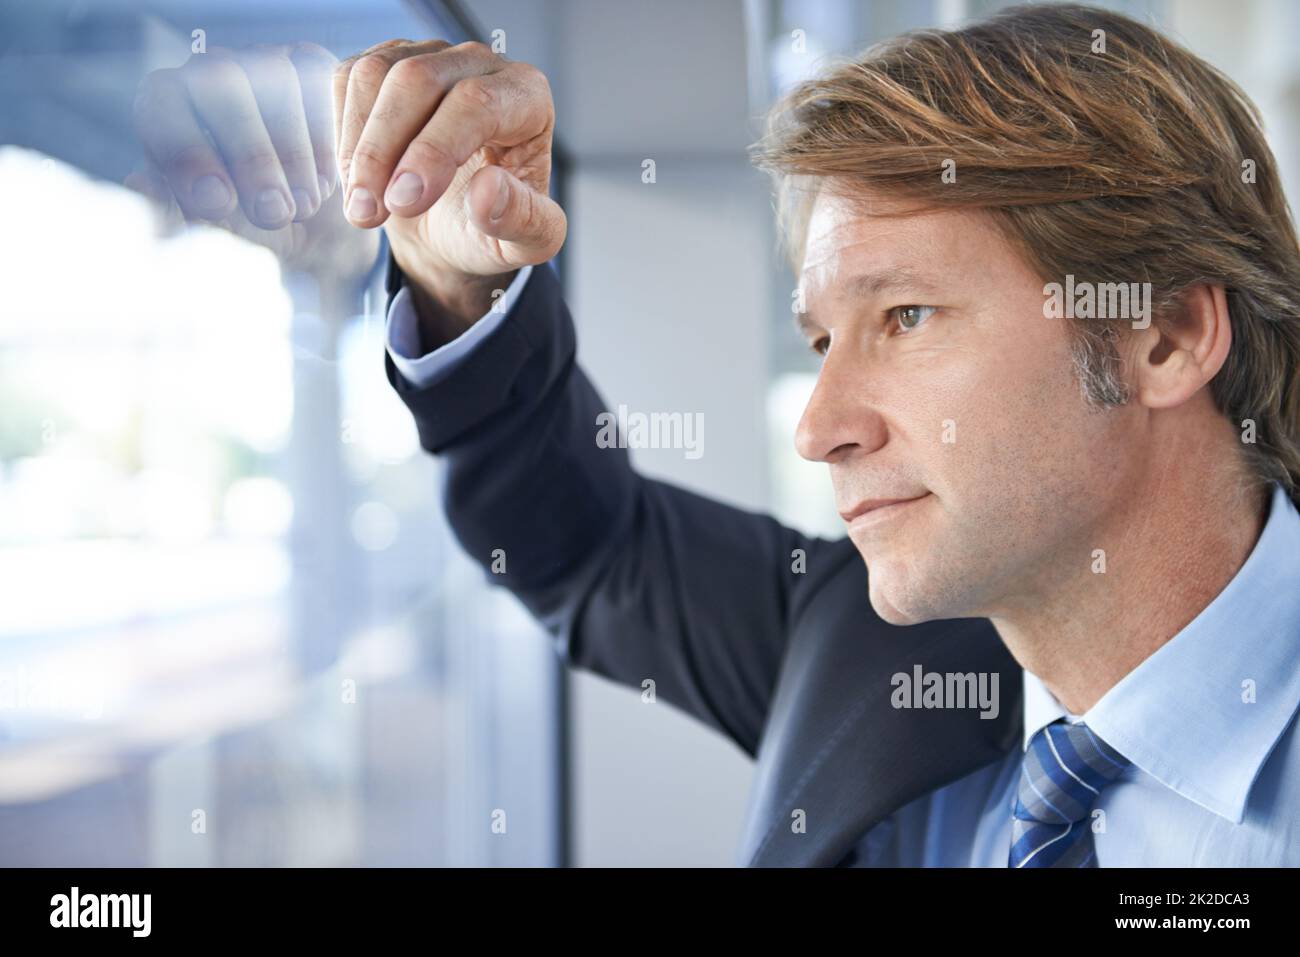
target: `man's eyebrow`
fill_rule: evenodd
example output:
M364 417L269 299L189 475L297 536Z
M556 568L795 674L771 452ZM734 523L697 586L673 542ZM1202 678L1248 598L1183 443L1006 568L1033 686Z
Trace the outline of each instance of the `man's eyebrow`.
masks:
M793 313L796 329L799 335L806 340L811 339L815 332L819 331L821 327L819 326L809 318L808 313L796 312Z
M935 290L932 280L925 274L909 267L899 266L876 272L864 273L851 277L843 283L841 296L853 299L878 295L892 290L905 289L910 293L927 294ZM821 328L810 311L794 313L794 322L799 333L805 338L810 338L813 333ZM926 303L915 303L922 306Z

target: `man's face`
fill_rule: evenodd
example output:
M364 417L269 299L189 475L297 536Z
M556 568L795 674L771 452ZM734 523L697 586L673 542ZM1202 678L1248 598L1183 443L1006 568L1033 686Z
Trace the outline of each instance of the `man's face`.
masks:
M823 356L819 380L797 430L796 447L806 459L828 462L838 505L851 538L868 566L871 604L885 620L901 625L938 618L993 617L1034 605L1037 597L1090 573L1093 549L1106 547L1102 532L1142 457L1131 406L1102 412L1088 406L1072 364L1066 321L1043 318L1043 282L981 212L940 212L888 218L877 215L891 207L837 199L823 190L812 211L801 278L807 337ZM909 500L853 517L872 500Z

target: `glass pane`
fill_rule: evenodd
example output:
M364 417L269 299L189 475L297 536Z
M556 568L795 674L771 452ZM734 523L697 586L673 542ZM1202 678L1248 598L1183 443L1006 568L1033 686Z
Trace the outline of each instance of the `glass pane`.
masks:
M556 770L558 663L546 635L461 554L441 515L438 462L420 450L412 420L383 375L384 307L379 232L328 227L275 233L189 224L152 201L132 106L145 75L184 64L205 45L236 50L309 41L342 58L390 37L466 39L433 7L353 0L214 3L50 3L6 6L1 15L0 191L7 211L0 224L0 516L0 865L322 865L555 864L559 854ZM492 833L494 810L509 813L507 834Z

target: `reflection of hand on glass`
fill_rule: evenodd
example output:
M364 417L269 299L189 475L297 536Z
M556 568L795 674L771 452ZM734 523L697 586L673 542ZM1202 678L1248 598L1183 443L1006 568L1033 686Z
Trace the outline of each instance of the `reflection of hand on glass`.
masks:
M331 82L337 59L322 47L302 42L290 47L261 47L240 51L211 48L178 68L153 71L143 79L135 105L135 125L145 150L146 165L127 178L126 184L160 202L174 220L212 223L272 250L289 267L342 278L363 273L371 266L378 247L378 236L349 227L343 216L336 173Z

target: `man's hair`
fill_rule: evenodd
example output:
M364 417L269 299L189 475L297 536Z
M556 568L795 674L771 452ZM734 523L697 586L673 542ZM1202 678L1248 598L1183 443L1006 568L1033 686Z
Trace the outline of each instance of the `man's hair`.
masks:
M1046 282L1151 282L1152 322L1170 315L1189 286L1204 283L1224 285L1232 328L1232 350L1210 386L1217 406L1238 428L1253 419L1256 442L1241 444L1251 475L1263 482L1277 480L1300 502L1300 249L1272 154L1262 133L1258 111L1239 87L1219 71L1154 30L1121 15L1075 4L1012 7L989 20L955 31L920 30L872 47L856 58L835 60L822 74L798 85L772 109L766 135L754 148L756 162L776 179L779 219L793 267L800 268L812 205L820 188L850 199L878 194L903 200L910 210L967 208L984 210ZM1116 342L1123 329L1114 320L1071 319L1072 350L1087 400L1100 408L1127 402Z

